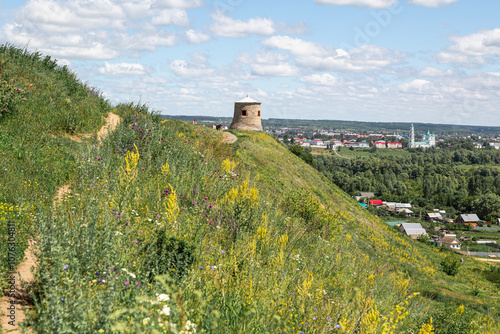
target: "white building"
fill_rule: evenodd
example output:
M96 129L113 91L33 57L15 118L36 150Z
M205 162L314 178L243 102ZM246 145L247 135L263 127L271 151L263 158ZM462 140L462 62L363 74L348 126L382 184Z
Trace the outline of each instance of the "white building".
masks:
M434 147L436 144L435 134L431 134L429 131L425 134L422 135L422 141L418 142L415 141L414 127L412 123L411 125L408 148L427 148Z

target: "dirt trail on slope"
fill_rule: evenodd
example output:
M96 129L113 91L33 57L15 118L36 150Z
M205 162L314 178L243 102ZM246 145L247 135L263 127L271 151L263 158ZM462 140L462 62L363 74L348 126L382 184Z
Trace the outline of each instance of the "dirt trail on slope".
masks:
M19 265L16 272L12 272L9 276L14 276L15 282L14 297L3 296L0 301L0 310L2 329L2 333L22 334L22 331L19 327L19 323L23 322L26 317L22 307L30 308L31 306L27 304L30 299L26 291L26 287L34 282L34 276L32 272L36 267L36 257L33 252L34 242L30 241L30 246L25 250L24 259ZM107 116L105 125L99 130L97 138L100 145L109 133L117 128L121 120L119 116L111 112ZM70 184L65 184L59 187L53 200L53 208L55 209L58 202L62 201L65 195L71 192ZM6 313L12 302L15 302L14 323L9 324L10 319ZM81 140L71 139L81 142ZM27 331L31 334L31 329Z
M102 144L102 140L104 140L110 132L115 130L119 124L121 120L119 116L111 112L107 116L105 125L102 127L98 133L97 138L100 144Z
M225 143L231 144L237 141L238 137L233 134L229 132L223 132L223 134L224 138L223 138L222 142Z
M0 304L1 313L2 333L22 334L22 331L18 325L25 320L25 314L22 308L25 307L29 309L31 307L29 304L30 298L26 292L26 286L32 284L34 280L34 276L32 272L36 267L36 257L34 256L33 249L34 243L30 241L30 246L26 249L23 262L18 266L17 271L13 271L9 274L9 278L14 277L14 289L9 289L10 295L2 297ZM8 310L9 307L15 307L15 310Z

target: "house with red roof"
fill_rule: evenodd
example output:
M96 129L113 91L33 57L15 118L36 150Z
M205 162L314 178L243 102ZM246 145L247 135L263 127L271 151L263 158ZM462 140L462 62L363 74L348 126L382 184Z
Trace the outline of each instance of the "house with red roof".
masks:
M384 204L382 200L369 200L370 205L375 206L380 206Z
M392 143L387 143L387 147L391 149L402 149L402 143L394 143L390 142Z

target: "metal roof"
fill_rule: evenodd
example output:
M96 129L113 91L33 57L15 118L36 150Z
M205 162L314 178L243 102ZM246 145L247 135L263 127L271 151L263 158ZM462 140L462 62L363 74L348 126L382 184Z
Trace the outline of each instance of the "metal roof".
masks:
M414 235L427 234L425 230L421 225L420 223L405 223L401 224L402 231L403 231L408 235Z
M251 98L247 95L246 97L241 100L234 102L237 103L262 103L260 102L259 102Z
M480 220L478 216L475 214L462 214L460 215L464 222L478 222Z

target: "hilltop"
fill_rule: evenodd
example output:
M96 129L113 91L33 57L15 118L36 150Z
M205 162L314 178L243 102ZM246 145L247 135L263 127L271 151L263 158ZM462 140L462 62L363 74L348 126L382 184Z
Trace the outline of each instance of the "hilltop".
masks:
M29 239L33 239L38 264L34 282L28 289L27 303L33 305L26 322L34 332L45 333L433 333L498 332L499 268L466 258L455 277L444 273L441 263L454 264L460 257L405 237L362 208L344 192L270 136L261 132L230 131L237 139L234 143L225 142L223 132L177 120L165 120L143 105L128 103L111 106L97 89L83 84L73 73L50 58L10 46L0 47L1 67L0 168L2 273L8 273L9 263L7 245L8 220L16 223L16 263L20 263ZM120 124L100 142L97 135L111 111L120 117ZM67 190L59 202L53 200L63 185ZM7 290L5 274L0 287Z

